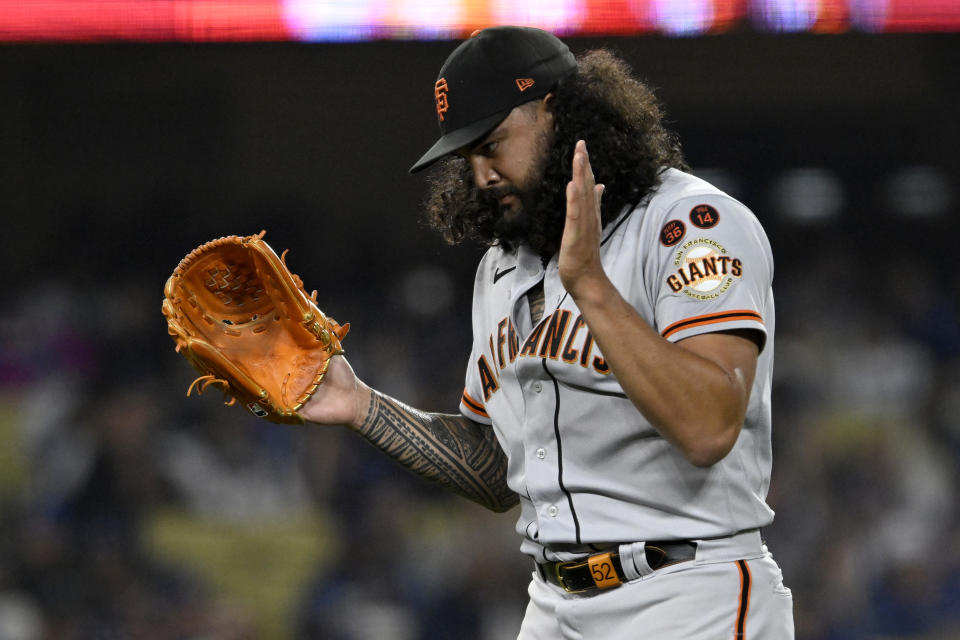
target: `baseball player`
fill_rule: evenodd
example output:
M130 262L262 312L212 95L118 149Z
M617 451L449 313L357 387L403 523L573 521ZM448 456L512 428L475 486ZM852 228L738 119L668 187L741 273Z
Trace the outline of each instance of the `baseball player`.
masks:
M771 384L774 332L771 249L759 222L743 204L688 173L676 140L664 130L655 99L618 58L602 50L576 58L557 37L532 28L494 27L476 33L448 56L432 89L441 136L410 171L435 165L427 213L449 241L473 237L490 245L476 272L473 303L473 342L458 416L421 412L364 385L341 356L334 357L322 388L299 413L310 422L348 425L410 469L498 512L520 505L516 528L532 567L528 606L519 639L792 639L792 597L760 533L774 518L765 500L771 473Z

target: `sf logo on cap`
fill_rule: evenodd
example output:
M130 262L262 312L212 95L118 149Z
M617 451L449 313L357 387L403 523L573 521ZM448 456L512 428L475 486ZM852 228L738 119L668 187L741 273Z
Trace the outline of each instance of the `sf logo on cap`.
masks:
M449 108L447 97L448 88L446 80L444 78L440 78L435 84L435 94L437 115L440 121L444 121L444 114Z

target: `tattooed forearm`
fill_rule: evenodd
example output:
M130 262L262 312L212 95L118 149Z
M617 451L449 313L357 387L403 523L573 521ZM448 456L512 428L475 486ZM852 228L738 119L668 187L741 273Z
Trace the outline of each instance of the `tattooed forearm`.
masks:
M519 498L506 485L507 460L491 428L475 423L462 416L420 412L378 392L372 392L367 418L358 430L369 441L415 473L451 489L463 496L495 511L502 512L517 504Z

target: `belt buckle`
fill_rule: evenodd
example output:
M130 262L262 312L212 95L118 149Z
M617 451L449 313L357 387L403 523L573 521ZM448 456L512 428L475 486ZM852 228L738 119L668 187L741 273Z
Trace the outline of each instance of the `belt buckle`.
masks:
M576 563L572 562L562 563L558 562L554 564L554 570L557 582L565 592L573 594L586 592L589 588L579 589L575 589L567 584L561 569L571 568L575 568L586 565L586 562Z

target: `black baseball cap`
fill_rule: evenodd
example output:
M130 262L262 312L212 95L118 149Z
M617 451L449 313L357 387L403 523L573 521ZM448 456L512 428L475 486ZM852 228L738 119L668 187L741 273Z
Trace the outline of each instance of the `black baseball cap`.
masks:
M479 31L459 45L444 62L434 87L434 94L441 137L410 169L411 173L420 171L446 155L482 137L507 117L513 108L545 95L552 90L558 81L576 69L576 59L565 44L552 34L539 29L527 27L499 26Z

